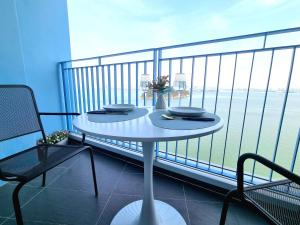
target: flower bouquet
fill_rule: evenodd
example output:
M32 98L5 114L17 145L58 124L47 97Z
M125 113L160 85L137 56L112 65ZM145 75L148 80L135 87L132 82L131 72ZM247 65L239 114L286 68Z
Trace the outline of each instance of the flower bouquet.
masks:
M148 83L148 87L150 91L151 90L155 93L157 93L156 109L164 109L166 108L166 104L163 95L172 91L172 87L169 86L169 76L167 75L163 76L162 76L156 80L152 80L154 81Z

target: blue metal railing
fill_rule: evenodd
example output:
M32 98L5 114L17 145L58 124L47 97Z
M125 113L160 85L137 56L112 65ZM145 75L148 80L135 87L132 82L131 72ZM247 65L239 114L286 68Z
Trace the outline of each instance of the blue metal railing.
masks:
M187 166L234 179L237 159L243 152L253 152L264 156L296 172L300 173L300 160L298 156L299 141L294 145L300 125L300 99L300 43L293 43L286 35L300 35L300 28L287 29L199 42L155 48L60 62L63 84L64 102L67 111L74 111L82 113L113 103L134 103L138 106L154 105L156 101L155 96L142 93L139 89L140 74L152 74L154 80L164 74L168 74L172 85L175 73L185 73L187 78L189 93L183 100L183 105L203 107L223 117L225 122L223 130L208 137L156 144L156 158L175 162ZM248 174L248 182L255 182L261 178L266 180L277 179L279 175L274 175L253 162L245 167ZM114 141L105 139L104 141L137 151L141 151L139 143ZM175 95L168 94L168 106L177 105L179 101ZM70 117L67 121L68 129L73 130ZM281 45L275 41L276 45L271 41L277 38L283 40ZM279 35L285 35L284 39Z

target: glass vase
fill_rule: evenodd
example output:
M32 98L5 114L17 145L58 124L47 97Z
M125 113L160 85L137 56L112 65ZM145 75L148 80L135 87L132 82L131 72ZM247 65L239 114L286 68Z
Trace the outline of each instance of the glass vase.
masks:
M159 109L166 109L166 104L164 96L164 94L159 92L158 91L157 96L156 107L154 108Z

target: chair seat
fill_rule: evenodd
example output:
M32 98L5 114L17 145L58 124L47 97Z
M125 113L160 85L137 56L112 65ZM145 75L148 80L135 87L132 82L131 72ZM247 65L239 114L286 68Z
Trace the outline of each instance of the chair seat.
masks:
M284 181L269 183L266 185L258 185L254 187L245 188L244 193L244 197L258 208L263 211L266 215L274 220L278 224L287 225L291 225L300 224L300 185L287 180Z
M26 182L40 175L50 169L58 165L82 151L87 149L89 147L83 146L61 145L39 145L0 160L0 169L2 174L7 178L15 178L14 180L22 181Z

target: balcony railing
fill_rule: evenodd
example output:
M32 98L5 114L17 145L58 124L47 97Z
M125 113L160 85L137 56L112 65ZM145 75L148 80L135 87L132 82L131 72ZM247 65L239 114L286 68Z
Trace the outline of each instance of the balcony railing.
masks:
M63 84L64 103L67 111L73 111L82 113L100 108L104 105L114 103L132 103L138 106L151 106L155 104L155 96L144 94L139 87L140 74L151 74L154 79L162 75L169 75L171 86L176 73L185 73L188 91L182 98L181 105L202 107L209 111L217 114L225 120L224 129L214 134L206 137L173 142L161 142L156 144L156 158L165 160L235 180L236 161L241 154L247 152L253 152L261 155L297 173L300 173L300 159L298 152L300 133L300 75L300 28L288 29L240 36L185 44L127 52L61 62L60 67ZM246 170L248 174L247 181L251 183L264 179L269 180L279 178L276 174L266 170L261 166L253 163L247 165ZM140 152L140 143L114 141L106 139L102 141ZM176 94L168 94L167 99L169 106L176 106L180 103ZM67 118L67 128L73 130L71 118Z

